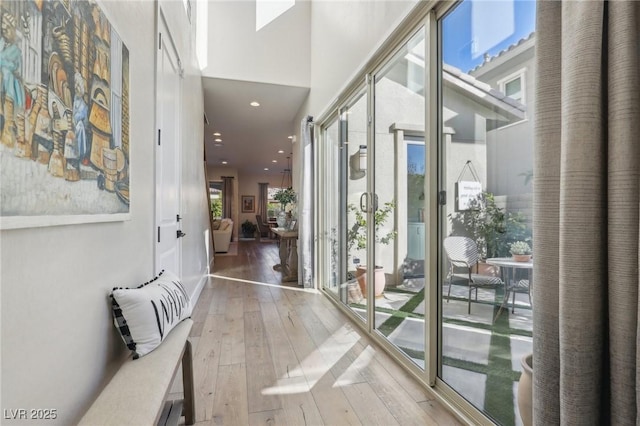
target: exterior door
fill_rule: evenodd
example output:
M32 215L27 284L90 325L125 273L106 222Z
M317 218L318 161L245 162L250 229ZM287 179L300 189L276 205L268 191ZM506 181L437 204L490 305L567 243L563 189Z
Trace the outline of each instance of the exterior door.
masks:
M164 269L172 271L181 277L181 238L182 234L180 221L181 207L181 162L180 137L181 115L179 107L181 96L180 62L162 13L160 10L159 18L157 81L156 187L156 274Z

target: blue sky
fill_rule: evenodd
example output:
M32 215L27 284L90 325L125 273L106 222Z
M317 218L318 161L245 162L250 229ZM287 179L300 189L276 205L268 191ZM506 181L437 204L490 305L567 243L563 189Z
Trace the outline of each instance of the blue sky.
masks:
M453 12L446 16L443 22L443 50L444 62L454 66L466 72L483 62L483 56L486 51L492 56L533 32L535 28L535 0L464 0Z

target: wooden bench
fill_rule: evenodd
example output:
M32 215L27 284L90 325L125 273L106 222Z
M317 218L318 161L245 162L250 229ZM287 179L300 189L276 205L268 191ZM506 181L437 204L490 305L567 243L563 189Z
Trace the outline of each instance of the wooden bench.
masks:
M193 425L195 418L192 349L188 337L193 324L192 319L185 319L174 328L160 345L150 353L136 360L130 358L125 362L84 415L79 424L92 426L99 425L150 425L167 424L168 420L163 415L169 416L176 421L184 413L186 425ZM184 394L184 405L167 405L166 398L180 362L182 362L182 370Z

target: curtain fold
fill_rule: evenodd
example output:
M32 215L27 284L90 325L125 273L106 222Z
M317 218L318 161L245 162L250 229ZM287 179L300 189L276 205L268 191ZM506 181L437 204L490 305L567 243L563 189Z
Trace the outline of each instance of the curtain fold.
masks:
M298 273L299 285L306 287L313 287L312 277L313 269L313 243L314 239L313 222L313 119L310 115L301 120L301 141L299 145L299 153L300 167L298 193L298 247L299 251L298 262Z
M266 223L268 219L267 217L268 197L268 191L269 183L258 183L259 187L258 196L258 200L257 213L262 219L262 223Z
M534 197L534 250L535 256L533 297L534 307L534 423L538 425L561 424L637 424L639 417L640 352L638 272L640 231L640 49L640 3L628 1L554 2L537 2Z

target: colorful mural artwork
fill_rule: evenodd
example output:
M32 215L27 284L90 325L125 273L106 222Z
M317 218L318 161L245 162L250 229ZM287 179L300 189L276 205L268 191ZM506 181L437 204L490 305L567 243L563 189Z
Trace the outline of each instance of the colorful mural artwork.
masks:
M0 4L1 26L0 49L0 224L3 228L128 219L130 201L129 186L130 166L129 123L129 51L99 6L92 1L76 0L2 0Z

